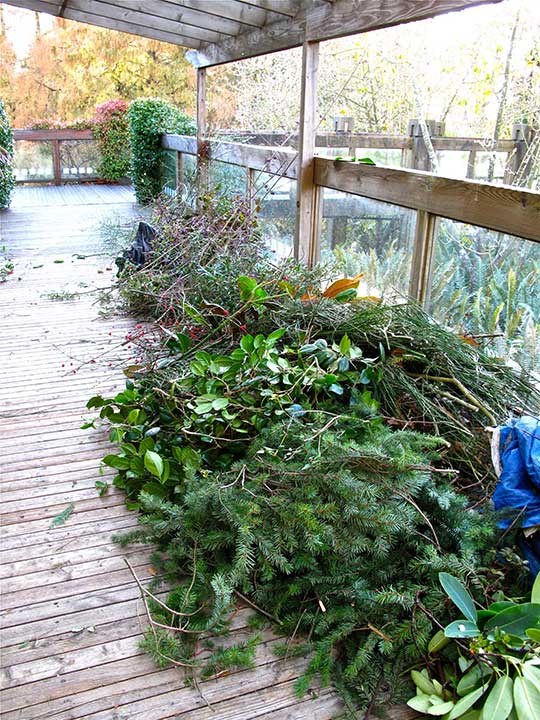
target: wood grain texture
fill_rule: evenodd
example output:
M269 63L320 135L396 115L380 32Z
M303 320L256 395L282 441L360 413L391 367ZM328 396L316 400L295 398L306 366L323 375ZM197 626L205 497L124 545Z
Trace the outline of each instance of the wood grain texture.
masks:
M315 158L315 182L320 185L406 207L429 212L433 214L540 242L540 193L484 183L451 179L417 171L369 166L320 158Z
M433 17L444 13L482 4L497 2L502 0L334 0L330 2L322 0L303 3L296 16L268 24L264 28L242 33L235 38L230 38L217 44L205 44L197 50L189 51L186 56L195 67L207 67L299 46L306 42L322 41Z

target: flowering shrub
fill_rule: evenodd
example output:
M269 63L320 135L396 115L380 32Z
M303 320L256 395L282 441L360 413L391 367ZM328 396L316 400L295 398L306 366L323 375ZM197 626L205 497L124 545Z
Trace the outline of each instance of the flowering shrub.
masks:
M93 121L93 127L94 135L97 141L101 156L101 162L98 169L100 175L104 180L116 181L128 175L130 166L129 128L127 115L128 103L120 99L108 101L96 107L95 115Z
M162 176L165 152L161 145L161 135L167 132L188 135L195 135L196 129L193 120L176 108L163 100L150 98L131 101L128 112L131 153L131 175L138 202L146 204L152 201L162 191Z
M13 169L13 155L14 151L13 134L6 112L4 102L0 99L0 208L5 208L9 206L11 192L14 186L15 180Z

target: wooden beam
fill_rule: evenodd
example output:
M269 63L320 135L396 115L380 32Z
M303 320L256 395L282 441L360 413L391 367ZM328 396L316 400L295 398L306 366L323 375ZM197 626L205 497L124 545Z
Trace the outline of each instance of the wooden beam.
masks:
M468 223L535 241L540 243L540 193L493 185L486 183L451 179L417 171L362 165L344 161L334 161L323 158L315 158L315 183L322 186L434 214L461 222Z
M72 9L73 0L70 0L70 5L65 7L63 18L108 29L123 32L190 48L199 48L202 40L186 36L172 30L160 30L149 27L145 24L139 24L103 16L80 10ZM48 0L1 0L8 4L30 10L58 16L62 3L55 3ZM80 0L81 4L87 7L90 3Z
M300 0L229 0L231 3L247 5L262 9L270 13L294 17L297 13L301 4Z
M266 11L257 6L241 2L234 2L231 0L213 0L209 3L208 0L177 0L177 4L187 8L200 11L204 15L217 18L219 23L230 21L241 26L250 27L262 27L267 21L268 15ZM146 0L142 0L146 5Z
M314 181L314 166L315 134L317 122L317 92L319 57L319 43L303 43L301 89L297 194L297 206L294 247L295 257L310 265L313 259L317 232L315 227L316 209L316 197Z
M335 0L331 3L319 0L303 4L296 15L267 25L262 29L245 32L233 39L229 39L216 44L206 45L197 52L188 52L187 57L195 67L207 67L299 46L306 42L323 41L429 18L445 13L483 4L498 3L502 0Z
M64 15L66 19L71 19L74 12L80 13L78 17L89 15L89 22L95 15L105 20L120 21L130 26L136 27L140 30L156 31L191 40L207 42L218 42L228 36L222 33L209 30L195 24L187 24L181 18L182 14L178 12L175 20L148 13L143 5L139 6L142 10L133 6L131 2L120 4L116 4L100 0L70 0L69 5L65 8Z
M35 130L15 129L13 132L15 141L38 141L61 140L91 140L94 136L92 130L53 129L49 130Z
M293 150L285 148L275 148L245 144L216 141L205 141L205 151L209 160L224 162L293 179L297 179L297 162L298 154ZM163 147L187 154L197 155L197 140L193 137L168 134L164 134L162 141Z

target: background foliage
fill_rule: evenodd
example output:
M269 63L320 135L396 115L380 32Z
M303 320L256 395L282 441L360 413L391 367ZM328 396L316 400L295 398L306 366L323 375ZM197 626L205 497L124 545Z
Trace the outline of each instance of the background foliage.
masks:
M167 132L189 135L195 135L196 129L193 120L175 107L163 100L157 99L141 99L132 101L128 111L129 127L129 136L131 152L131 176L138 202L146 204L155 199L162 189L165 152L161 145L161 134Z
M13 171L13 133L5 108L4 102L0 98L0 208L4 208L9 206L11 192L14 186L15 181Z
M130 168L130 149L128 116L127 118L128 102L117 98L97 106L95 112L92 125L94 134L97 140L101 158L101 162L98 168L98 173L104 180L115 181L128 176Z

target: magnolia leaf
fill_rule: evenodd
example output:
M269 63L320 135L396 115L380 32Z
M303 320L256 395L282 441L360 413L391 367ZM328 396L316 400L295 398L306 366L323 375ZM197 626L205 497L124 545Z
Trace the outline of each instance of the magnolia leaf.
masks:
M163 461L159 454L150 450L146 450L144 457L144 465L147 470L153 475L161 479L163 472Z
M517 676L514 680L514 703L516 712L519 720L537 720L540 716L540 692L528 678Z
M540 643L540 629L534 628L527 628L525 632L525 633L527 637L535 642Z
M523 675L528 681L533 684L540 693L540 668L537 667L529 663L523 663L521 667Z
M513 680L507 675L503 675L497 680L484 703L483 715L491 720L506 720L512 709L513 705Z
M436 689L428 675L418 671L412 669L411 674L411 678L416 686L424 693L428 695L437 694Z
M473 600L463 584L455 577L447 573L441 572L439 575L439 580L443 588L450 598L467 619L475 623L477 619L477 614Z
M344 278L334 282L322 293L323 297L331 299L336 297L340 293L346 290L357 288L361 278L365 275L361 273L353 278Z

